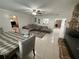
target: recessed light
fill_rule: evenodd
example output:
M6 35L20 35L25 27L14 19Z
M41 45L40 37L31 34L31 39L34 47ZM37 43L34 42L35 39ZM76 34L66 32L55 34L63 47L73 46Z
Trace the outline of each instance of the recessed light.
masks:
M13 18L16 18L16 16L13 16Z

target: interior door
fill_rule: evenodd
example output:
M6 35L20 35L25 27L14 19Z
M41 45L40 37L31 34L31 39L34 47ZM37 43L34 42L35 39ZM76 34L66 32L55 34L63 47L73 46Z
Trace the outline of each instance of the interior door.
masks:
M55 24L58 24L58 28L62 27L61 26L62 20L56 20Z

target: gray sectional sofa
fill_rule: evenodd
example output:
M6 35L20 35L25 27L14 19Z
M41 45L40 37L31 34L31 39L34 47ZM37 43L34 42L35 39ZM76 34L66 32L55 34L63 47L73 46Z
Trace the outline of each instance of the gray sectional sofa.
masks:
M51 29L46 26L43 26L34 24L30 24L26 26L21 27L23 28L21 29L28 29L30 31L38 31L42 32L51 33L53 31Z

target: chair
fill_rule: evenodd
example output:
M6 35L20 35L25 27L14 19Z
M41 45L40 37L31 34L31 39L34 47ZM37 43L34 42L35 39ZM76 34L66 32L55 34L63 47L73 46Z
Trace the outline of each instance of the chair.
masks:
M19 49L16 54L17 54L17 55L20 59L24 59L26 55L27 56L32 50L35 57L35 36L33 36L29 38L24 40L19 40Z

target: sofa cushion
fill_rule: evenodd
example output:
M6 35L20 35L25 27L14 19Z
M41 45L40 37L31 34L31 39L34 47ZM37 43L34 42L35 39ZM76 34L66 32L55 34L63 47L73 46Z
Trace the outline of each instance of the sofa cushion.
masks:
M41 31L49 31L49 28L46 26L42 26Z
M48 30L48 27L44 26L42 26L41 30Z

